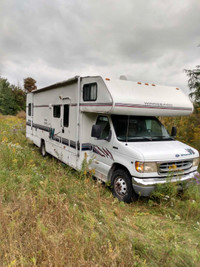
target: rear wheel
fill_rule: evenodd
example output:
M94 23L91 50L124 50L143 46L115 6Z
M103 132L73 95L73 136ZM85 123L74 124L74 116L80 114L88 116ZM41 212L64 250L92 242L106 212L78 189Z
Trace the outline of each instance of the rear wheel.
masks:
M41 146L40 150L43 157L46 157L47 154L44 140L41 142Z
M133 189L131 179L131 177L127 171L120 169L113 172L112 179L111 178L112 191L113 195L119 199L121 201L125 201L123 202L129 203L137 199L137 196Z

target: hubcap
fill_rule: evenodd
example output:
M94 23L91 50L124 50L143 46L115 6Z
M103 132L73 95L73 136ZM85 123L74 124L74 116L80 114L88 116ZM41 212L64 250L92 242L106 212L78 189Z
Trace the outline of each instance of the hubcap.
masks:
M114 183L114 187L115 191L117 194L118 195L121 197L125 196L127 192L127 185L125 181L122 177L118 177L115 181Z

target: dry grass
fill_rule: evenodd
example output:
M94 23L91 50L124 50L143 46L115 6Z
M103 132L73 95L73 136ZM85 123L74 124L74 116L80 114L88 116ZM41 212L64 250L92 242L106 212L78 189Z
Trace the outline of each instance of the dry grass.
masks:
M143 266L200 266L200 196L198 186L193 186L181 196L170 195L168 200L164 200L164 194L159 200L153 199L141 199L137 202L129 205L114 199L109 189L88 177L74 171L51 157L45 159L40 156L37 148L27 142L24 135L24 121L15 117L0 117L0 124L0 252L0 266Z
M26 112L22 110L18 112L16 116L17 118L24 119L26 118Z

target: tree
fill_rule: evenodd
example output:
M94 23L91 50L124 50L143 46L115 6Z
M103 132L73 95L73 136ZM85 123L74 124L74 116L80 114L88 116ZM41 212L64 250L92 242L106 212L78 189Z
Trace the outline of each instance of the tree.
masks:
M185 70L185 73L186 71L188 78L189 76L188 85L189 89L193 92L190 93L190 96L194 99L196 108L197 107L200 107L200 66L196 66L196 68L191 70Z
M7 114L14 115L16 114L15 103L14 97L12 93L12 89L9 82L4 78L0 78L0 113L2 113L4 115L9 115Z
M23 110L24 112L26 109L26 95L25 91L24 91L18 86L12 85L12 92L14 97L15 103L15 107L17 111Z
M6 78L1 78L0 76L0 113L2 113L4 115L16 115L18 111L23 110L25 110L25 101L26 95L25 93L19 86L11 85Z
M30 92L36 89L37 89L36 82L33 78L29 77L28 77L24 79L24 90L25 88L26 92Z

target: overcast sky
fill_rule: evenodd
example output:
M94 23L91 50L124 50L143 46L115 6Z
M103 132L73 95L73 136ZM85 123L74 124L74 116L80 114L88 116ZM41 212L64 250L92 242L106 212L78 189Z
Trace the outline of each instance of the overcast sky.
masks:
M38 88L70 78L76 75L101 75L112 78L117 78L121 75L126 75L130 80L155 83L165 85L174 85L181 88L187 93L187 77L183 69L190 69L200 64L200 15L200 0L68 0L0 0L0 76L6 77L11 83L23 85L23 78L30 76L36 80Z

